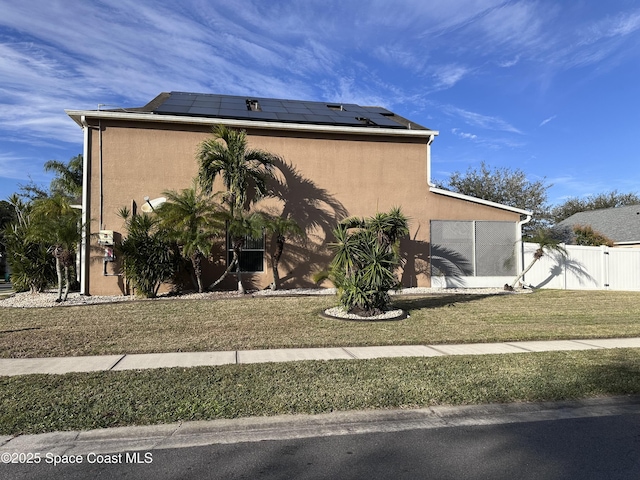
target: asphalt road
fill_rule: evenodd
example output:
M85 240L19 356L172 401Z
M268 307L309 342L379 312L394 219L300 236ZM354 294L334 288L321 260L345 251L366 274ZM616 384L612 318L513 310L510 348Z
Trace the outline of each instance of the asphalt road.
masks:
M121 463L88 463L105 460L82 455L83 464L54 466L43 461L36 465L0 465L0 479L114 479L127 478L160 480L169 479L407 479L493 479L554 479L607 480L640 478L640 414L621 415L488 425L461 426L268 441L225 444L141 452L134 458L120 457Z

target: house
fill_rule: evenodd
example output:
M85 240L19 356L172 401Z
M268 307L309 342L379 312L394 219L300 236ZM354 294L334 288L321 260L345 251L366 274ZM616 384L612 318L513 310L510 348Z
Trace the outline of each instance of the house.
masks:
M400 244L406 261L400 274L403 286L499 286L513 279L522 261L517 252L522 224L530 219L530 212L438 189L431 182L431 145L438 133L386 109L348 104L177 92L161 93L144 107L107 110L69 110L65 111L84 131L84 170L83 219L87 229L81 250L81 289L84 294L117 294L125 291L118 263L109 244L126 233L117 211L124 206L138 211L162 196L164 190L180 190L191 186L198 169L195 157L199 144L211 136L212 125L221 124L246 131L250 146L277 154L285 160L277 168L277 180L273 185L280 199L268 199L263 206L293 218L306 229L308 239L287 246L279 269L284 288L313 286L312 275L328 266L331 256L328 247L336 223L347 216L370 216L398 205L410 219L410 236ZM272 280L268 258L274 243L269 238L252 243L247 250L249 288L266 288ZM204 271L205 282L216 279L226 266L228 256L221 252Z
M597 232L601 233L614 242L614 246L619 247L640 247L640 205L631 205L590 211L578 212L557 224L559 228L567 227L572 230L576 226L590 226Z

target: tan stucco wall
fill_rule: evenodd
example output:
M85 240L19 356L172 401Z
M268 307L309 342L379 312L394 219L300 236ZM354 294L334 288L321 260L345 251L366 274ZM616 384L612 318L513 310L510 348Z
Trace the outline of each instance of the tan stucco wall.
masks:
M316 225L310 231L306 245L286 245L279 272L285 286L310 286L313 273L326 267L330 258L324 243L335 223L347 215L368 216L399 206L410 219L411 238L403 241L402 248L407 258L407 264L402 279L404 286L428 286L429 220L498 220L519 221L518 214L428 192L427 182L427 139L374 138L351 135L262 131L250 131L248 136L251 147L260 148L281 156L285 163L278 174L286 202L271 200L262 203L262 208L283 209L302 225ZM189 187L197 172L196 153L198 144L210 136L210 127L129 123L112 123L102 120L102 142L97 130L92 130L91 147L91 230L108 229L126 235L116 211L123 207L131 207L133 201L140 207L145 196L158 197L167 189L178 190ZM115 294L123 292L119 276L103 276L102 250L93 248L90 269L89 294ZM265 273L249 276L249 287L263 288L271 282L271 271L267 267ZM223 259L217 267L206 272L205 283L214 280L221 271ZM102 183L103 209L100 215L100 142L102 146ZM116 264L108 264L108 274L115 273ZM227 287L231 287L234 281L231 277Z

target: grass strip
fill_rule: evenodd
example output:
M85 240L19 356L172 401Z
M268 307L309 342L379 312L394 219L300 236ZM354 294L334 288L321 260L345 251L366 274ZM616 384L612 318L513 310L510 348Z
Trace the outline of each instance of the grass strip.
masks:
M640 292L543 290L532 294L512 295L439 295L394 298L394 305L409 311L410 317L403 321L353 322L321 318L319 312L337 303L335 297L248 298L216 300L166 300L131 302L116 304L30 309L0 308L0 357L8 358L199 351L281 348L492 342L528 340L607 338L640 336Z
M182 421L284 414L314 414L340 410L426 407L441 404L461 405L500 402L532 402L640 393L640 348L567 352L554 352L500 355L362 360L342 360L206 367L61 375L32 375L0 378L0 434L20 434L133 425L145 425Z

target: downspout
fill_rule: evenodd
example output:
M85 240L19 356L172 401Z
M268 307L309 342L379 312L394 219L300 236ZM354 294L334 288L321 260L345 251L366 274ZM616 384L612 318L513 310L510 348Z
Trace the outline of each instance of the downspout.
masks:
M104 229L103 220L103 163L102 140L102 135L101 118L98 121L99 147L99 199L99 229Z
M524 243L522 240L522 226L527 223L531 221L533 215L527 214L525 219L517 223L517 239L516 243L520 245L520 251L518 257L518 266L516 274L520 275L524 268ZM524 280L524 277L521 279Z
M428 187L435 187L431 180L431 145L435 139L435 135L430 135L428 138L427 145L426 143L427 149L427 181Z
M90 156L89 142L90 138L90 127L86 121L86 117L83 114L81 121L84 137L83 154L83 168L82 191L81 235L80 262L80 295L88 295L87 255L88 247L89 213L89 194Z

